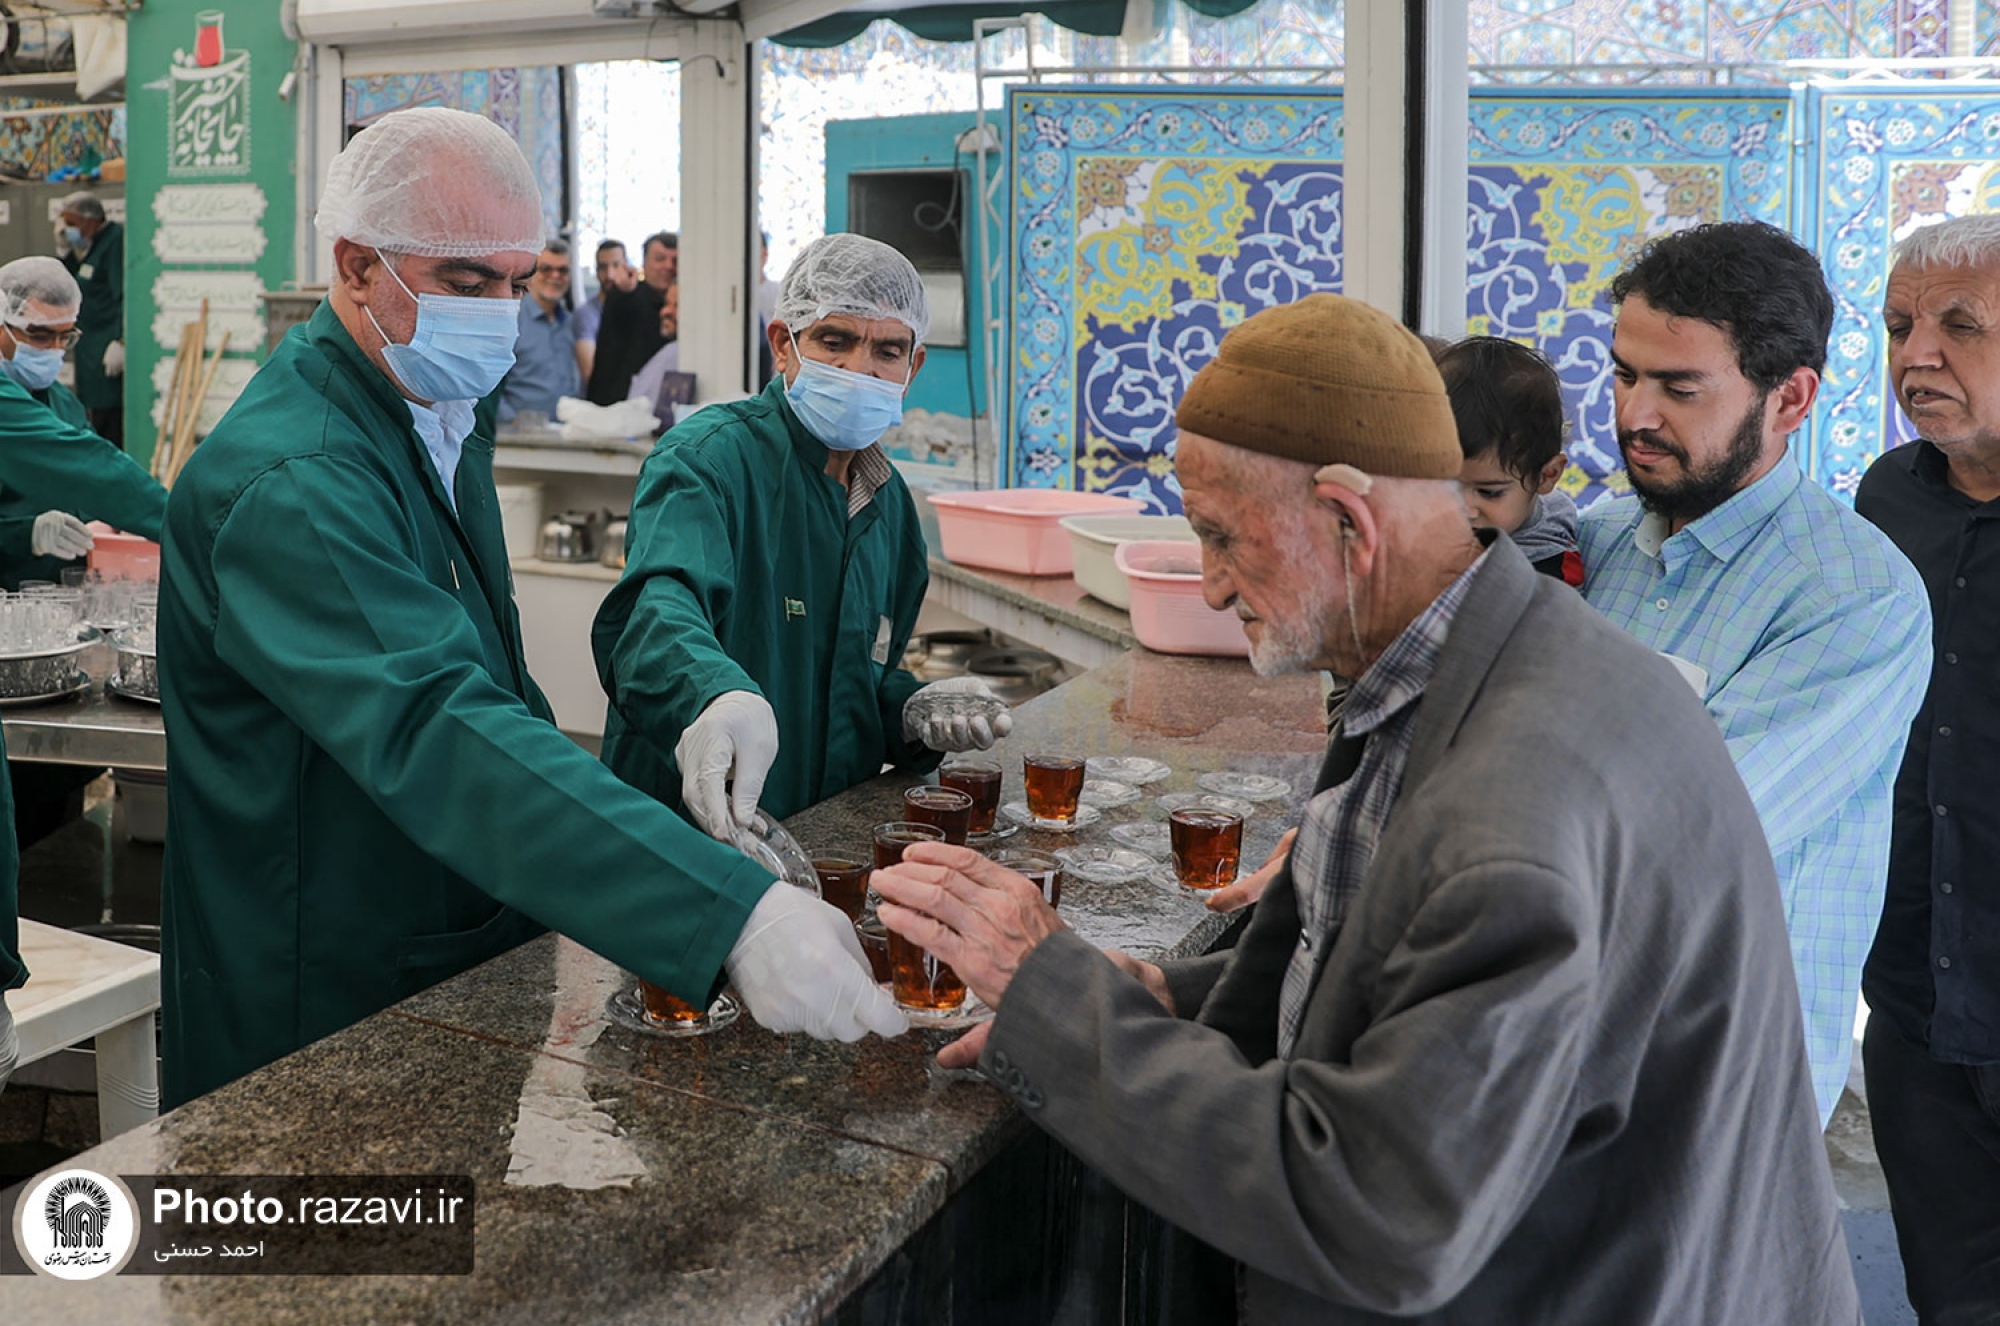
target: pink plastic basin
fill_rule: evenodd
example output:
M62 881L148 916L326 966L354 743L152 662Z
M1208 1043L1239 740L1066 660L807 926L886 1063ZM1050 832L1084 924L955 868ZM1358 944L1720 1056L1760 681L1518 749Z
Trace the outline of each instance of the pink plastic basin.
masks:
M158 579L161 549L158 543L133 535L117 532L101 522L94 522L90 527L96 542L88 555L87 566L107 579Z
M1249 647L1242 623L1233 610L1217 611L1207 606L1202 597L1199 545L1180 541L1136 541L1119 544L1114 553L1115 564L1130 582L1130 613L1134 634L1142 645L1157 652L1247 658Z
M1005 489L979 492L930 494L929 499L937 513L944 556L957 564L1035 576L1072 574L1071 538L1059 522L1065 517L1082 514L1131 514L1142 510L1142 502L1131 498L1043 489Z

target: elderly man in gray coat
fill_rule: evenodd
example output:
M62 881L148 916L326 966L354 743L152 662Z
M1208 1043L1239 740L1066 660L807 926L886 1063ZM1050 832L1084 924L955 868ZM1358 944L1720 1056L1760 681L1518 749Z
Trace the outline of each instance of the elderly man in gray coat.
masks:
M1097 951L1067 930L1032 885L964 848L922 844L875 878L887 924L951 964L998 1017L940 1054L947 1066L975 1062L1038 1123L1133 1197L1245 1264L1246 1322L1856 1325L1862 1319L1818 1127L1779 891L1759 821L1716 728L1685 681L1500 539L1481 547L1452 484L1461 462L1443 386L1417 339L1372 308L1317 294L1246 320L1194 380L1180 409L1177 466L1212 606L1236 608L1260 672L1323 667L1355 681L1290 860L1229 953L1161 967Z

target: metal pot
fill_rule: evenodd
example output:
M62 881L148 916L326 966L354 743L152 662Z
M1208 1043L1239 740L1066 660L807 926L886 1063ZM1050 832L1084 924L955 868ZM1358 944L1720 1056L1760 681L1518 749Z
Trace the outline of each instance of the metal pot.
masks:
M566 511L550 517L542 526L538 544L538 557L546 561L573 563L593 561L598 555L602 532L609 521L609 511L598 512Z
M927 682L964 675L974 654L991 647L991 632L940 630L912 637L904 657L904 667Z
M989 648L977 651L969 661L965 672L984 681L995 694L1010 704L1019 704L1055 687L1062 665L1054 655L1033 648Z
M628 516L618 515L612 517L605 527L601 551L598 559L602 565L616 569L623 569L626 563L626 544Z

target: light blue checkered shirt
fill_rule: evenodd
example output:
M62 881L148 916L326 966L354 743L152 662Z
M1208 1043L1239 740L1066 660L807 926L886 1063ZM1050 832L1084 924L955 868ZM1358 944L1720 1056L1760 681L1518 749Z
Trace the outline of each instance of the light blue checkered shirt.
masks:
M1770 840L1785 907L1817 1100L1824 1126L1847 1079L1860 976L1881 911L1890 841L1892 784L1930 671L1930 611L1919 573L1882 533L1810 482L1787 456L1771 472L1669 538L1665 520L1643 513L1635 496L1600 503L1583 514L1579 535L1587 601L1642 642L1707 670L1704 701L1720 727Z

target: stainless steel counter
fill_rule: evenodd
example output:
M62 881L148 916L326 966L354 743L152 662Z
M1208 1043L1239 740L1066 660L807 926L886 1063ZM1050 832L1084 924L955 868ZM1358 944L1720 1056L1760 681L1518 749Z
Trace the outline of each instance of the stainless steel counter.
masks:
M8 760L99 767L114 767L164 772L166 768L166 738L160 706L93 692L83 698L4 710L4 735Z
M1112 662L1138 647L1126 612L1091 597L1069 576L1028 576L968 567L934 556L929 559L931 578L928 597L942 606L1011 637L1046 651L1078 670L1088 670Z

